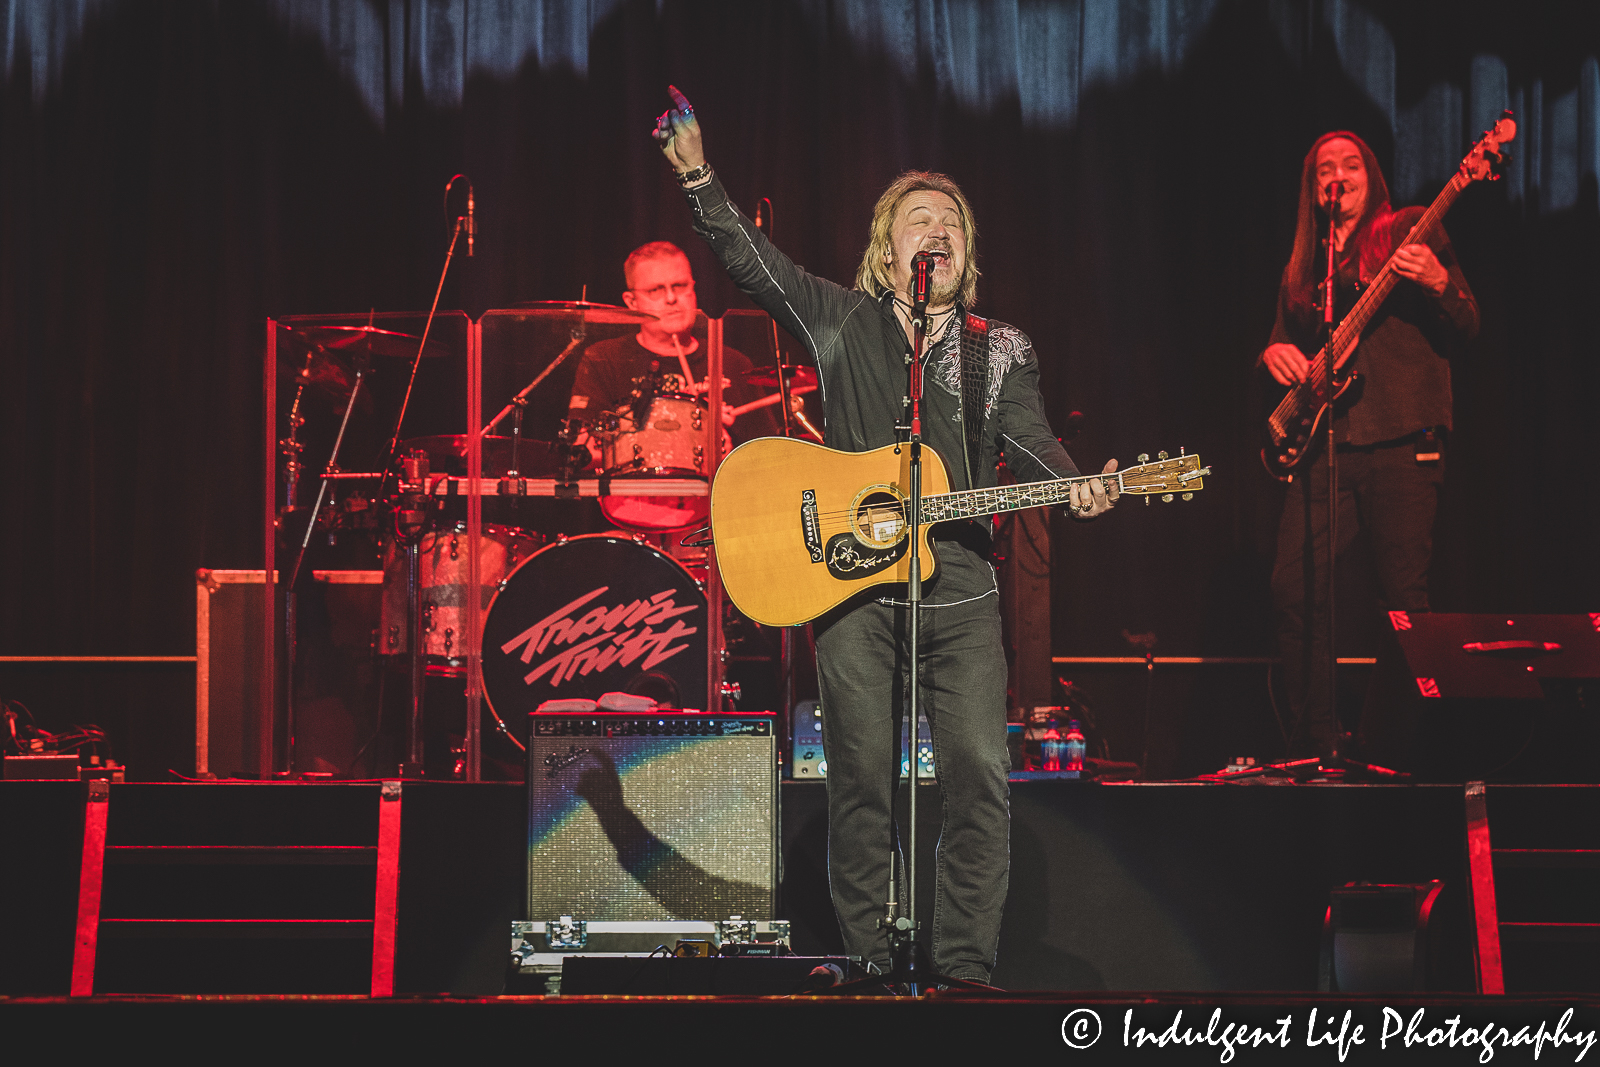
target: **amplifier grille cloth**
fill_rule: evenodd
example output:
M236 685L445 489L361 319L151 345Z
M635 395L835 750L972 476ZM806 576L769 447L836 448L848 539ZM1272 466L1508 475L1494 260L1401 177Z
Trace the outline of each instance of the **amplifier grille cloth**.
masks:
M530 740L529 920L544 921L568 914L590 921L719 920L736 913L755 920L772 918L775 881L774 738L769 736L697 737L535 737Z

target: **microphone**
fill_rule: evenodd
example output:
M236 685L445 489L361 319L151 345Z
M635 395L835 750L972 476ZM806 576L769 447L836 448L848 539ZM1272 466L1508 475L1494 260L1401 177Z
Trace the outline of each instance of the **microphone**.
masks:
M926 252L919 252L913 258L912 264L913 282L913 304L919 316L928 303L932 274L937 262L936 257Z
M470 259L474 254L475 220L475 205L472 187L469 181L467 197L467 210L465 227L467 239L467 247L466 254Z
M1330 214L1335 214L1339 213L1339 203L1344 191L1344 183L1340 180L1333 180L1327 187L1328 202Z

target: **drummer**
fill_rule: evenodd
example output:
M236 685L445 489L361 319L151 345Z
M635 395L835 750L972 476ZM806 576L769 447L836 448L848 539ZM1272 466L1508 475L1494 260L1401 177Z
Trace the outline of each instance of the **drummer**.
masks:
M621 296L626 307L655 316L643 322L637 334L601 341L586 348L578 366L569 406L569 416L583 421L631 403L635 377L674 374L681 380L687 372L694 380L675 391L705 393L707 356L703 342L693 335L698 306L691 266L683 250L668 241L654 241L636 248L623 263L627 287ZM735 348L723 347L724 404L723 417L734 443L779 433L773 406L759 407L735 418L734 408L760 399L771 391L747 384L752 362ZM668 384L662 391L674 391Z

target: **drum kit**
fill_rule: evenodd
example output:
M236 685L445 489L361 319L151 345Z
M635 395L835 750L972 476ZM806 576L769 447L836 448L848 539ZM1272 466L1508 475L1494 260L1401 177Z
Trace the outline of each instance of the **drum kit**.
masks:
M571 342L474 434L400 435L419 365L459 352L458 347L399 330L288 319L276 323L276 349L289 353L279 382L293 386L285 439L275 442L281 477L276 526L288 544L283 589L288 678L295 678L295 588L314 535L325 535L330 545L350 532L382 558L381 612L373 647L396 671L410 668L411 712L402 775L422 775L422 707L428 676L464 679L470 721L478 692L502 735L521 746L507 724L550 701L596 701L609 692L648 697L662 709L724 704L738 689L721 682L722 609L714 565L694 533L708 522L710 478L729 446L722 398L676 372L639 375L628 403L581 418L571 411L551 441L522 434L530 397L586 338L589 325L634 326L653 317L641 311L585 301L523 303L507 312L570 324ZM361 451L347 434L357 408L375 406L369 381L402 379L408 362L411 375L392 437L375 471L352 474L339 468L341 450ZM338 399L344 411L311 509L297 507L309 390ZM750 374L745 381L776 392L731 410L733 414L780 403L805 431L821 439L793 398L816 389L815 371L781 364ZM595 498L604 522L573 521L575 498ZM287 688L288 774L294 774L294 685ZM477 760L461 758L451 776L472 778ZM713 366L720 374L720 327Z

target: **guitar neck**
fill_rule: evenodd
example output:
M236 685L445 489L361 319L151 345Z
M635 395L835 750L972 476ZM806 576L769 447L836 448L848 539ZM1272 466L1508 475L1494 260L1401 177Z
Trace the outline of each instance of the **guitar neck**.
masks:
M1307 377L1288 392L1273 414L1273 421L1280 422L1306 406L1316 408L1323 402L1322 391L1327 359L1332 352L1334 370L1340 369L1354 354L1361 335L1399 280L1392 253L1351 310L1334 329L1328 343L1313 357ZM1448 211L1461 191L1474 180L1459 169L1399 245L1422 241Z
M927 497L923 501L921 522L928 523L956 520L1066 503L1073 485L1087 482L1096 477L1120 483L1119 474L1104 475L1083 475L1071 478L1017 484L992 488L958 491Z
M1334 330L1328 349L1335 353L1335 369L1341 367L1353 353L1360 336L1399 280L1392 253L1355 305ZM1472 180L1459 170L1397 247L1422 241L1448 211L1459 194Z

